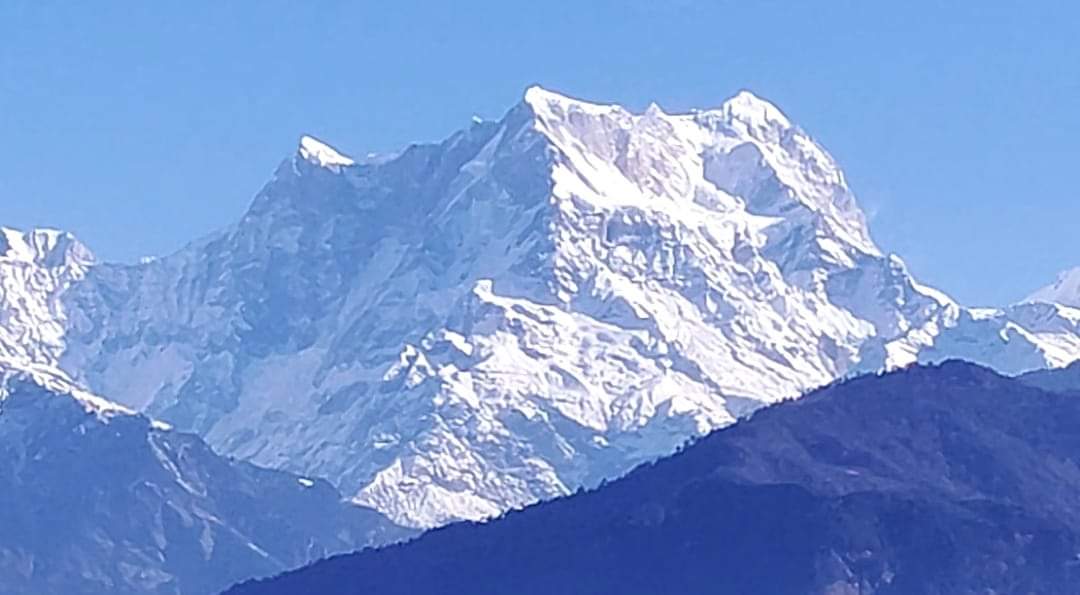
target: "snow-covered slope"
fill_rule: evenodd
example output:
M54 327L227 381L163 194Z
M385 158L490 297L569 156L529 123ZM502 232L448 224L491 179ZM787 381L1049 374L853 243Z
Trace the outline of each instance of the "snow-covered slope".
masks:
M45 595L118 594L211 595L237 581L297 567L326 556L398 539L406 534L376 512L344 504L330 484L221 458L194 435L180 433L71 386L63 374L38 366L26 371L0 360L0 516L0 592Z
M89 250L68 233L44 229L24 233L0 226L0 358L23 364L49 365L56 362L64 348L64 318L58 298L60 292L72 283L81 279L94 260Z
M1029 296L1025 301L1031 302L1057 303L1069 306L1080 308L1080 266L1061 273L1054 283L1038 290Z
M670 115L653 104L641 115L532 88L500 121L478 121L441 143L414 145L395 155L356 161L310 136L277 170L240 221L169 256L134 266L98 264L69 282L50 315L58 326L58 364L82 385L204 437L217 451L264 465L321 476L401 523L427 527L458 518L478 518L598 482L671 450L689 436L725 425L759 407L855 372L961 356L1010 372L1062 365L1080 357L1075 309L1027 304L1004 310L969 310L913 279L900 259L879 251L840 169L826 151L770 104L746 91L710 110Z

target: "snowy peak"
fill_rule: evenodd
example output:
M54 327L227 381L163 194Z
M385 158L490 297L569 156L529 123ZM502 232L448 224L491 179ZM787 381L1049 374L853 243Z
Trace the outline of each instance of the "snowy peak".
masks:
M1080 267L1075 267L1060 274L1054 283L1038 290L1028 297L1024 302L1044 302L1057 303L1068 306L1080 308Z
M70 233L53 229L35 229L25 232L5 227L0 227L0 261L19 262L51 268L70 266L85 268L94 263L94 255Z
M792 124L779 108L749 91L743 90L723 103L719 111L731 122L738 122L744 125L747 130L759 137L774 136L793 127Z
M64 345L64 313L58 299L59 295L73 283L84 278L94 261L94 257L89 250L69 233L50 229L38 229L24 232L8 228L0 228L0 374L7 363L46 365L57 369L56 360Z
M1080 316L1039 308L973 313L913 279L900 260L881 255L837 164L820 145L769 103L746 91L710 110L677 114L652 105L638 113L533 87L497 122L474 122L440 142L416 144L362 166L321 141L306 136L238 223L169 257L134 267L95 266L83 279L60 278L27 295L25 266L11 274L4 309L19 313L0 323L0 348L9 343L19 360L53 362L94 392L203 436L223 454L330 480L357 502L370 504L409 526L428 527L457 518L480 518L607 479L673 449L691 435L734 422L757 407L853 373L960 356L1012 372L1069 363L1080 354Z
M725 157L714 170L713 181L725 190L744 196L757 195L747 202L750 211L771 216L802 217L805 224L807 211L826 228L827 235L865 254L881 255L870 235L865 216L851 191L839 166L826 150L798 126L793 125L778 108L744 90L719 108L694 113L694 121L715 136L713 155Z
M712 110L703 110L707 113L719 113L732 122L738 121L750 127L780 130L792 129L793 125L777 106L747 90L743 90L723 102L719 108ZM630 114L622 105L592 102L572 97L535 85L528 88L524 95L524 103L530 106L540 115L548 115L554 112L567 113L573 110L596 115L617 113ZM655 102L651 102L643 115L669 115ZM687 116L684 114L671 114L677 116Z
M642 193L650 209L666 209L674 217L673 204L653 199L665 198L681 205L691 201L712 211L733 209L733 198L741 200L748 213L768 217L782 224L772 233L776 236L795 234L822 237L831 261L844 261L858 254L881 255L867 228L866 219L833 158L774 105L748 91L742 91L715 109L669 114L653 102L643 113L634 113L617 105L590 103L535 86L526 90L524 103L534 114L535 129L552 143L560 155L553 178L565 194L581 198L599 194L599 201L626 203L626 197Z
M564 114L573 109L591 113L603 113L623 109L617 105L596 103L574 98L545 88L538 85L534 85L526 89L523 101L539 115L548 115L554 113Z
M305 135L300 138L298 150L298 155L303 159L318 166L336 170L342 167L347 167L355 164L354 160L348 157L329 145L309 135Z

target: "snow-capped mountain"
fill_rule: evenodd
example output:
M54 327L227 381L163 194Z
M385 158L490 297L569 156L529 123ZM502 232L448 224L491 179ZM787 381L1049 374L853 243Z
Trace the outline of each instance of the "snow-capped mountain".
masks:
M8 228L0 227L0 360L26 365L33 364L43 365L54 364L63 352L65 328L58 295L72 283L81 279L94 261L92 253L70 234L54 230L36 230L24 233Z
M1030 302L1056 303L1074 307L1080 308L1080 266L1061 273L1055 282L1032 293L1025 301Z
M136 265L88 264L89 257L33 260L47 275L35 285L35 312L53 325L42 344L15 325L8 331L29 357L47 360L93 391L202 436L219 452L268 466L327 478L356 500L411 526L430 526L461 518L480 518L620 475L638 463L668 453L689 437L730 423L757 408L849 374L959 356L1011 373L1064 365L1080 357L1080 310L1051 304L1025 304L1002 310L970 310L914 280L898 257L881 253L837 164L824 149L768 102L744 91L715 109L670 115L654 104L641 115L533 88L499 121L478 121L441 143L413 145L394 155L355 160L309 136L277 170L239 222L165 257Z
M0 592L45 595L119 594L198 595L217 593L239 580L278 573L330 555L402 538L407 534L376 512L345 504L331 484L221 458L196 436L180 433L70 385L63 376L38 367L27 372L0 362L0 516Z

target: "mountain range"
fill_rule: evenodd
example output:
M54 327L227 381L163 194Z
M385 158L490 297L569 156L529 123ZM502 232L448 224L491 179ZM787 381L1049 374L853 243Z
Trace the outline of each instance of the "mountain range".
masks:
M375 507L400 524L427 528L458 519L477 519L596 484L767 405L852 374L960 357L1009 373L1063 366L1080 357L1080 311L1062 289L1004 309L967 308L915 280L898 257L879 251L840 169L826 151L770 104L746 91L709 110L669 115L655 105L638 114L533 88L499 121L478 121L441 143L412 145L399 153L354 160L310 136L282 163L239 221L168 256L130 265L100 263L70 234L46 230L2 233L0 350L15 361L62 372L78 386L203 438L216 452L267 467L327 479L359 504Z
M1070 594L1080 582L1080 435L1080 367L1011 379L970 363L950 361L937 366L917 366L880 376L868 375L826 387L797 400L774 405L729 428L719 430L669 458L641 466L627 476L598 489L513 512L487 524L461 523L432 531L409 543L329 560L270 580L253 581L227 591L227 595L275 595L295 592L334 595L441 593L446 595L547 594L769 593L779 595L844 595L1020 593Z
M441 143L411 145L399 153L355 160L310 136L282 163L239 221L166 256L131 264L100 263L70 234L46 230L0 233L0 352L19 362L62 372L78 386L202 438L218 453L271 468L326 479L357 503L376 508L400 524L427 528L458 519L480 519L618 476L640 463L668 453L689 438L732 423L756 409L853 374L960 357L1009 373L1063 366L1080 357L1080 308L1034 300L1001 309L969 308L916 281L898 257L880 252L838 165L821 146L770 103L744 91L713 109L670 115L654 104L638 115L618 106L587 103L535 87L499 121L478 120Z

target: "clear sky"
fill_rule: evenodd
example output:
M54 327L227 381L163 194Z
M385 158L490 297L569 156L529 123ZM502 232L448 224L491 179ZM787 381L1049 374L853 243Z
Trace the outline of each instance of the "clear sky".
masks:
M1061 1L906 2L625 0L521 2L498 0L348 2L322 1L67 2L6 0L0 4L0 223L20 227L43 225L73 230L103 258L127 261L176 249L188 240L236 220L279 161L293 151L300 133L313 133L351 154L390 150L412 141L437 140L466 125L472 115L499 117L533 82L580 97L642 108L652 99L670 111L713 106L744 87L772 101L835 154L871 219L871 229L883 249L901 254L920 278L975 306L1015 301L1080 259L1080 3Z

